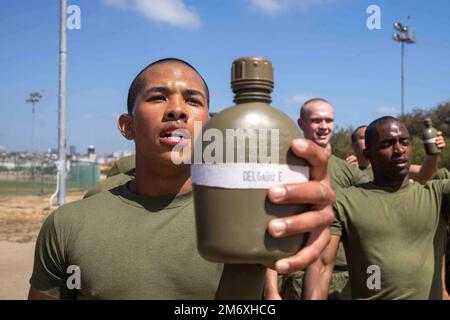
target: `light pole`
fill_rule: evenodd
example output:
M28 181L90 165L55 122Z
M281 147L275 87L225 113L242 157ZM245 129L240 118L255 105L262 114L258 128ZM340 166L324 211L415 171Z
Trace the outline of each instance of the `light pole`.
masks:
M59 102L58 149L59 156L58 167L58 173L57 177L58 181L57 185L58 187L58 203L61 207L65 202L66 188L66 126L65 128L66 120L66 65L67 53L66 30L66 22L67 0L60 0L60 38L59 61Z
M34 191L35 183L35 104L39 102L42 98L41 94L37 92L33 92L29 94L29 98L25 100L27 103L31 103L32 105L32 148L31 152L32 156L32 164L31 162L32 168L32 177L33 189Z
M394 23L394 27L399 33L392 36L394 40L401 43L401 115L404 115L404 43L412 44L416 42L415 30L410 26L404 26L398 22Z

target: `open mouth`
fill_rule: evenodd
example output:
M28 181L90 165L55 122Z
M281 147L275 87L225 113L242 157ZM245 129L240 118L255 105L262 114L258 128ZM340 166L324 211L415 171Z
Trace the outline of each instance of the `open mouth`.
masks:
M186 143L187 139L186 129L176 128L170 128L163 130L160 135L160 142L166 145L173 146L174 146L181 143Z
M399 168L403 168L407 166L408 162L406 159L397 159L399 160L394 160L394 163L395 167Z

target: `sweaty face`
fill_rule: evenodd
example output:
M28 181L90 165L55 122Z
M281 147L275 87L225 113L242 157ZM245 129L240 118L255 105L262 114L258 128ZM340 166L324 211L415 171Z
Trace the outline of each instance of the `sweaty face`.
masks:
M179 129L189 130L190 137L194 140L194 121L200 121L204 124L208 119L208 109L206 89L202 80L196 72L187 66L181 63L171 61L158 64L147 69L143 75L143 83L142 88L137 96L133 111L133 120L136 148L147 158L151 158L166 162L171 161L171 153L174 146L188 142L185 136L172 132Z
M299 120L300 126L304 133L305 138L309 139L313 141L317 144L323 147L327 146L332 136L334 128L334 112L332 107L330 104L323 102L316 102L309 105L306 109L304 118Z
M354 142L352 142L352 148L355 153L357 157L359 157L363 156L363 151L365 148L365 137L366 127L365 127L358 129L358 131L356 132L357 140Z
M408 174L410 165L412 151L410 135L407 129L401 122L394 121L390 121L379 124L376 128L377 134L372 138L373 142L370 144L367 156L370 158L374 172L380 172L383 176L393 180L402 178Z

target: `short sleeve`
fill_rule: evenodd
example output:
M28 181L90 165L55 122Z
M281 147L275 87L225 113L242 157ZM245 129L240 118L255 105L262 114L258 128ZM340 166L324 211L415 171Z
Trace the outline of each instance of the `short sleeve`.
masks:
M331 234L333 235L342 236L342 224L338 217L338 213L336 205L335 205L333 209L334 209L334 213L335 215L333 223L331 225Z
M449 223L450 225L450 179L439 180L443 184L441 185L443 192L443 199L441 212L446 215L448 225Z
M68 289L66 283L68 276L66 272L67 264L64 258L64 253L60 250L63 246L58 239L59 239L55 225L55 214L58 212L56 211L48 216L41 228L36 244L33 269L32 275L30 281L30 285L36 290L53 297L65 299L73 298L74 292Z
M352 173L352 181L351 185L357 185L369 182L370 180L370 179L366 174L365 176L364 172L359 169L355 167L347 165Z

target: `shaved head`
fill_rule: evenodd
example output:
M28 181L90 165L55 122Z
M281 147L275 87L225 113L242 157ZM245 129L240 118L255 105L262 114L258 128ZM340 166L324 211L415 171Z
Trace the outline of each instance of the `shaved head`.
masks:
M315 98L305 101L301 107L300 112L300 119L304 119L306 117L306 113L312 106L317 104L318 103L323 103L330 104L328 101L322 98Z

